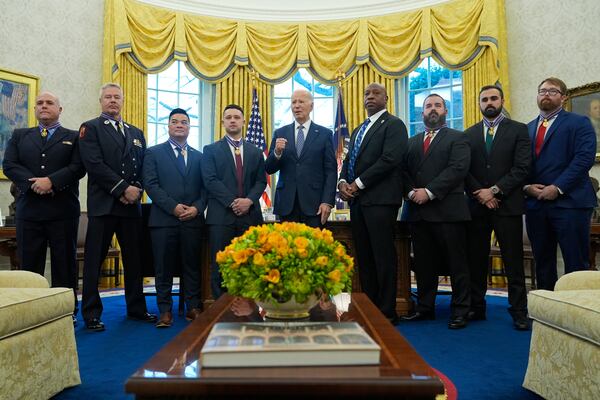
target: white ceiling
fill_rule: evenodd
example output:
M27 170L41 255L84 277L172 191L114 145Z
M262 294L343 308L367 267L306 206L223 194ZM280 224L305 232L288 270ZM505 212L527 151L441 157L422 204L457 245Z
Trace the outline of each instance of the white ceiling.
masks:
M362 17L377 16L426 7L445 2L450 0L297 0L220 0L216 1L202 0L138 0L144 3L171 9L208 16L245 20L289 22L296 21L317 21L343 19L352 19Z

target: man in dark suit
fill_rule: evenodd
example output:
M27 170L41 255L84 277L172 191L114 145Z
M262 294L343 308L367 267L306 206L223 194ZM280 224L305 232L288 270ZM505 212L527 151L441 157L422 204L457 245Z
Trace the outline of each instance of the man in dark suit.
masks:
M531 147L526 125L504 117L502 112L504 101L502 88L496 86L484 86L480 91L479 100L480 109L483 115L483 120L464 131L470 143L471 153L471 161L469 173L465 182L472 219L467 225L467 235L471 297L471 307L467 316L469 320L481 320L486 318L486 301L487 279L491 234L493 229L499 242L508 282L508 291L509 313L513 316L514 327L519 330L528 330L527 305L523 259L523 228L524 198L522 191L523 184L528 174L531 161Z
M122 120L123 93L119 85L112 83L103 85L100 94L102 113L99 117L83 123L79 130L80 153L88 174L87 202L88 214L88 228L86 236L83 284L82 312L88 331L103 331L105 327L101 320L102 304L98 289L99 273L113 236L115 232L120 245L123 260L127 316L132 319L153 322L157 320L156 316L147 312L143 289L141 258L142 219L140 205L143 157L146 145L142 131Z
M567 98L565 82L557 78L546 78L538 87L537 103L541 114L528 124L529 134L532 144L532 168L524 190L527 195L526 206L526 224L536 265L537 284L539 289L553 290L558 275L556 254L557 242L560 246L565 266L565 273L589 269L589 235L592 212L597 203L595 194L589 176L589 171L594 163L596 148L596 137L592 124L587 117L565 111L562 107Z
M214 143L204 147L204 156L202 160L202 171L203 181L208 193L208 206L206 222L209 226L211 257L212 266L211 271L211 289L214 299L218 298L225 291L222 287L222 278L216 263L216 254L227 246L233 238L242 235L250 226L262 224L263 220L259 201L266 186L266 175L264 167L264 157L262 151L252 144L244 141L242 137L242 130L245 125L245 121L242 108L234 103L225 107L222 121L226 134L224 138Z
M62 108L58 98L49 92L44 92L37 97L34 108L38 126L24 129L16 129L8 143L4 156L3 169L7 177L17 185L20 193L16 203L17 250L21 268L44 275L47 245L51 250L51 274L52 286L73 288L75 299L75 310L72 321L76 322L77 306L77 279L76 248L78 223L80 212L80 206L78 196L78 182L85 174L78 150L78 132L61 127L59 118Z
M206 203L206 196L203 186L201 172L201 153L187 144L190 128L188 115L184 109L176 108L170 112L168 128L169 138L167 142L151 147L146 151L143 168L144 186L152 202L148 225L151 231L155 273L155 284L157 295L157 302L160 314L156 327L170 327L173 321L171 293L174 273L181 264L182 284L187 310L186 317L188 321L194 320L201 312L201 273L200 268L201 246L201 229L204 223L204 211Z
M313 227L319 227L325 224L331 212L335 199L337 172L337 164L332 143L332 131L311 121L310 114L313 108L313 99L311 93L305 90L295 90L291 98L291 108L296 122L278 129L274 132L268 157L265 165L267 173L273 174L279 171L279 175L274 202L274 212L283 221L301 222Z
M352 133L348 154L344 161L338 186L343 199L350 202L352 232L356 250L361 288L390 321L396 322L397 258L394 243L394 228L399 208L402 203L402 189L403 185L400 167L407 145L408 136L404 122L387 112L386 105L388 98L385 88L377 83L371 83L366 88L364 94L364 103L368 116L367 120Z
M446 123L447 108L444 99L436 94L431 94L424 100L422 115L426 131L410 138L405 163L406 183L405 192L410 200L407 204L407 221L410 221L414 256L414 270L416 275L418 295L418 305L414 314L401 318L409 321L435 318L435 301L438 284L438 277L441 273L440 266L446 266L451 277L452 290L451 315L448 325L449 329L458 329L466 327L466 319L470 304L469 297L469 278L466 249L466 236L465 223L470 217L467 201L464 192L464 180L468 172L470 161L469 145L466 137L462 132L447 128Z

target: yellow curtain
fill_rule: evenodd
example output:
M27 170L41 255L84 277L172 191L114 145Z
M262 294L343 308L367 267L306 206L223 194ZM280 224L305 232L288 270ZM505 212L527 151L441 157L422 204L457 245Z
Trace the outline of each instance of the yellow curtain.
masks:
M365 111L354 103L361 99L363 86L357 83L369 78L364 75L378 73L377 78L398 79L417 67L422 59L432 56L447 68L465 70L466 84L462 87L465 110L464 125L468 126L479 119L476 103L479 86L486 83L500 83L504 88L507 110L510 103L506 56L506 38L504 0L457 0L413 11L347 21L308 23L272 23L225 19L184 13L148 5L134 0L106 0L105 13L104 69L105 79L119 81L118 76L126 69L125 76L134 75L135 68L128 68L128 62L144 73L155 73L165 69L176 60L185 61L189 69L198 77L217 84L217 112L226 101L249 104L250 98L244 67L250 67L257 72L262 83L272 85L286 80L299 68L307 68L322 83L334 84L339 70L347 76L345 97L350 126L356 126ZM266 129L270 127L270 89L260 93L266 99L261 101L263 121ZM391 98L389 107L392 112L395 100L391 83L385 83ZM143 92L141 79L136 91ZM222 135L219 127L215 136ZM145 114L139 114L140 122Z
M375 82L385 86L389 99L387 105L387 110L392 113L395 113L396 101L394 86L395 80L384 77L368 64L362 64L351 77L343 81L341 85L342 97L345 110L348 128L350 132L356 127L360 125L367 117L364 107L364 91L368 84Z
M256 87L263 126L263 130L267 143L267 147L270 143L271 133L271 107L273 96L272 92L273 86L256 79L252 79L251 73L248 67L237 67L229 77L222 81L216 84L215 119L214 123L215 131L213 136L213 140L217 140L223 137L225 133L221 122L223 108L229 104L235 104L239 105L244 109L244 113L247 125L250 116L252 103L252 88Z

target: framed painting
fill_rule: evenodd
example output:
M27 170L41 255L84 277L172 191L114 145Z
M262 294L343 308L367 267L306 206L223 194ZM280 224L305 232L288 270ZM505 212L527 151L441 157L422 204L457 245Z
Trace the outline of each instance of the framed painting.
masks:
M589 117L595 131L597 140L596 157L596 162L600 162L600 82L591 83L571 89L568 89L567 93L568 99L564 106L566 110Z
M34 111L35 99L38 93L39 87L39 78L31 75L0 69L0 179L7 179L1 169L6 147L14 129L19 128L24 128L35 125L35 116Z

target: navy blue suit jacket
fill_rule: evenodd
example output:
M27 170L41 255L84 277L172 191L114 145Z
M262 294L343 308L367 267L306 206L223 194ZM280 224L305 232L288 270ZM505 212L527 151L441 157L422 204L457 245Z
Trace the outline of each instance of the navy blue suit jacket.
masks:
M532 154L533 160L530 175L527 183L532 184L537 183L547 185L554 184L564 192L551 202L553 206L559 208L592 208L596 206L596 196L589 177L589 171L594 164L596 149L596 136L592 125L587 117L562 110L558 115L546 133L544 142L538 157L535 156L535 138L537 130L538 118L535 119L528 124L529 135L532 143ZM526 203L528 209L536 209L550 202L546 200L540 201L532 197L528 197Z
M7 177L16 184L20 191L16 206L17 218L35 221L45 221L80 217L80 206L78 196L79 181L85 174L85 170L81 161L78 148L78 132L59 127L48 140L47 143L43 144L39 128L33 127L24 129L16 129L8 143L4 156L3 169ZM49 177L52 182L54 195L39 195L31 190L31 182L27 180L34 177Z
M187 161L185 174L182 174L176 165L176 156L171 145L168 141L161 144L148 148L145 155L143 170L144 187L152 202L151 210L148 223L149 227L163 227L178 226L182 224L200 227L204 221L204 210L206 206L206 193L204 189L201 172L201 163L202 153L191 147L187 146ZM197 207L198 215L192 220L181 222L172 212L178 204Z
M208 207L206 219L206 223L210 225L229 225L234 224L237 218L242 218L251 225L257 225L263 223L263 219L259 201L266 186L266 177L263 152L251 143L243 142L243 181L244 197L252 200L253 204L247 214L240 217L236 216L230 206L237 197L237 183L235 162L227 141L223 138L215 143L205 146L202 161L202 171L203 181L208 193Z
M316 216L320 203L335 204L335 198L337 174L337 164L332 142L333 131L311 122L307 137L299 158L297 154L295 143L295 123L291 124L278 129L274 132L268 157L265 166L267 173L272 174L279 171L279 175L274 202L274 213L283 216L291 214L297 193L299 201L299 206L303 214L309 216ZM279 160L275 155L274 150L276 138L287 138L287 144Z

